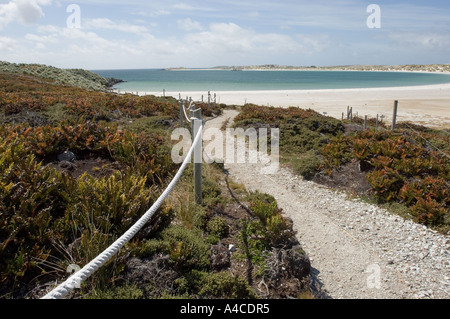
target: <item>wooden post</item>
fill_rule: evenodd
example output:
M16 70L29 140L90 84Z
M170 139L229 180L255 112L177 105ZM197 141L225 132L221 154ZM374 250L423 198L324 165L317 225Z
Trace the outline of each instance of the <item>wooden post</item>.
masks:
M366 114L364 121L364 130L367 130L367 123L368 117Z
M376 127L375 132L378 132L379 122L379 116L377 113L376 122Z
M392 124L392 130L395 130L396 126L397 119L398 107L398 103L397 99L394 103L393 119Z
M202 140L196 146L194 150L194 187L195 203L199 205L203 204L202 189ZM193 111L192 125L193 125L192 129L193 135L193 142L198 133L202 128L202 118L201 109Z
M351 106L350 111L350 121L353 122L353 109Z
M344 112L342 112L342 121L344 121Z

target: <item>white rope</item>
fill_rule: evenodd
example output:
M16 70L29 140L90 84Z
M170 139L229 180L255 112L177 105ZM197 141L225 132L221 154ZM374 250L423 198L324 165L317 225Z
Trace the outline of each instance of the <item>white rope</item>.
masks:
M183 109L186 120L190 123L192 123L192 121L187 115L185 107L182 107Z
M202 127L198 133L190 150L177 174L164 192L148 211L140 218L138 222L101 254L76 273L41 299L62 299L66 296L94 273L107 262L128 242L140 231L156 212L173 189L181 177L186 167L191 160L194 149L201 140L202 134Z
M195 107L194 101L191 101L189 105L189 106L186 107L187 110L190 110L194 105Z

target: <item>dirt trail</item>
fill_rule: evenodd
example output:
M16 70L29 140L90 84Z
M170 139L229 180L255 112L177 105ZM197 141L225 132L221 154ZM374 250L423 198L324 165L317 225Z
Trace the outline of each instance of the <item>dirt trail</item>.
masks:
M265 166L259 160L258 164L224 164L234 181L244 184L249 191L260 191L274 196L285 215L293 220L298 239L310 257L313 269L312 274L313 280L325 290L330 298L361 299L390 298L446 298L450 297L449 243L448 237L428 230L421 226L407 222L376 207L354 200L348 200L346 195L326 188L296 176L286 169L281 168L273 175L262 174L261 169ZM208 121L205 128L221 128L225 122L230 126L239 112L227 109L221 117ZM430 241L423 242L422 238L426 238ZM413 256L412 252L416 252L417 256Z

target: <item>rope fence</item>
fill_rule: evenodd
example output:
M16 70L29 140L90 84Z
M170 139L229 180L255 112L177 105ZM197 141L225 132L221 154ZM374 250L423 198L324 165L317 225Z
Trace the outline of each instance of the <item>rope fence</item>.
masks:
M186 110L186 109L182 104L181 107L182 108L184 112L185 118L188 122L188 123L192 123L192 121L188 116ZM190 105L187 109L189 110L191 109L193 104L192 105L192 101Z
M62 299L68 295L73 289L80 287L81 283L91 276L114 256L118 253L120 249L134 237L145 225L153 216L172 191L180 179L184 172L199 144L201 145L203 125L201 122L197 133L193 142L193 144L179 170L171 182L163 193L147 212L124 234L117 240L113 244L84 267L73 275L68 279L42 298L40 299Z

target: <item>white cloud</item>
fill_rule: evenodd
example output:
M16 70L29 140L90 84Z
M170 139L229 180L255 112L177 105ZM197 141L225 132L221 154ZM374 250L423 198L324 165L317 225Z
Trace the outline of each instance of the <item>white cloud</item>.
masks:
M37 27L37 31L40 33L55 33L59 32L60 29L61 28L53 25L42 25Z
M109 19L105 18L100 18L96 19L88 20L82 26L91 29L102 29L115 30L123 32L134 33L144 33L148 31L146 27L124 23L116 23Z
M325 36L306 36L302 35L292 36L286 34L276 33L259 33L251 29L243 28L236 24L232 23L215 23L210 25L210 30L196 33L191 33L186 36L185 42L192 44L206 52L223 52L239 54L251 54L266 55L276 53L293 54L297 53L302 54L308 54L324 50L329 46L329 39Z
M36 23L40 18L44 16L44 13L41 7L47 5L51 4L52 0L11 0L9 3L0 5L0 29L13 22L18 21L24 24L28 25Z
M186 18L186 19L179 20L177 21L178 25L182 30L190 32L190 31L194 31L203 30L203 28L199 22L191 20L190 18Z
M17 42L16 40L8 37L1 37L0 35L0 52L12 52Z
M185 3L179 3L172 6L173 9L182 10L191 11L196 9L192 6Z
M393 32L389 33L388 38L397 46L401 47L405 47L417 49L438 49L450 51L450 37L446 34L439 33L435 32L419 32L401 31L399 32Z
M45 35L27 34L25 35L25 39L43 44L46 43L57 43L58 41L58 39L56 35L55 34Z

